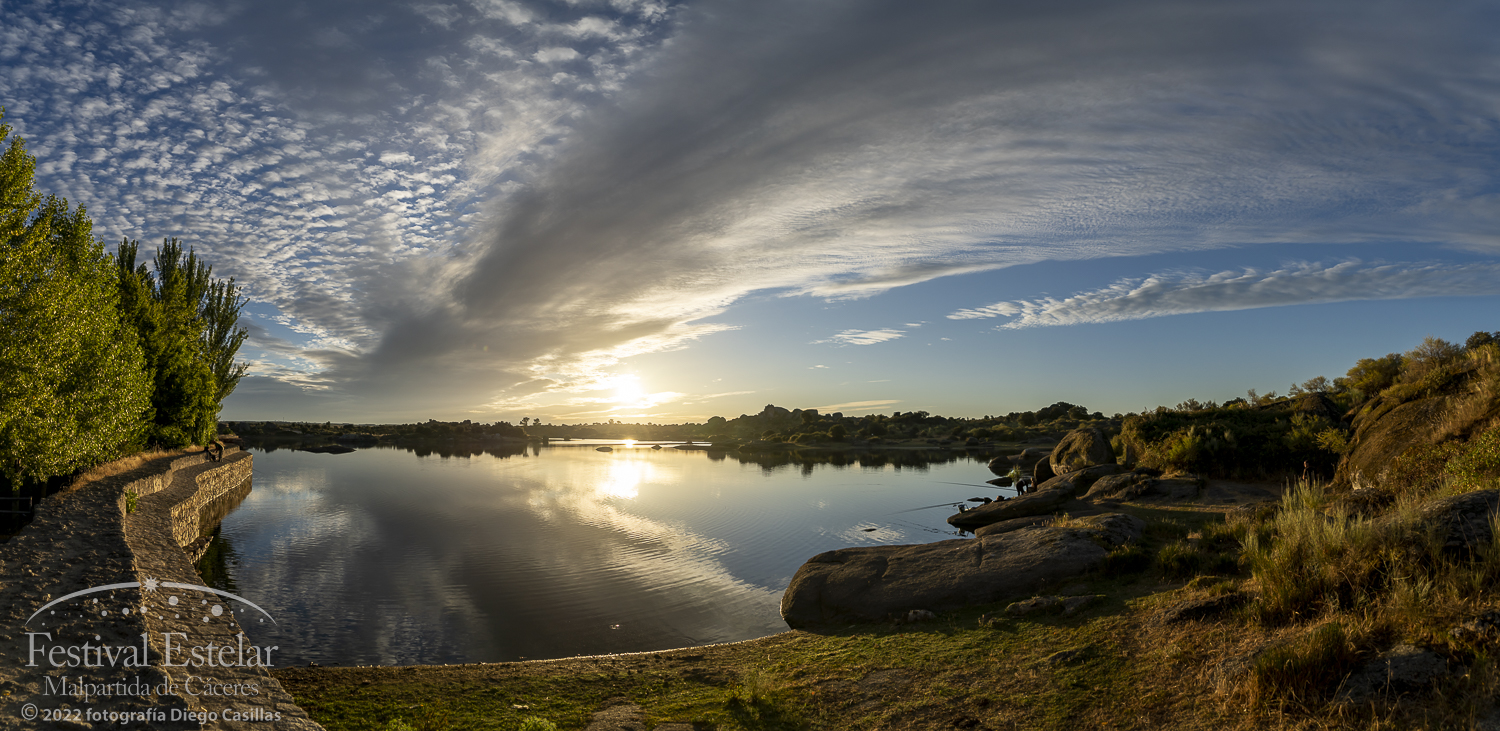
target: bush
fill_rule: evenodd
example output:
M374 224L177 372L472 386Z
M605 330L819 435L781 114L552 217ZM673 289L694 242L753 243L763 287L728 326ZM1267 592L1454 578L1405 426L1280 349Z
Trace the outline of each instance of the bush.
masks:
M1305 471L1304 464L1319 474L1331 475L1339 457L1337 437L1327 432L1342 434L1342 427L1324 417L1303 413L1228 407L1186 413L1167 410L1127 418L1121 431L1119 450L1130 448L1136 453L1139 466L1171 472L1189 472L1200 475L1236 478L1266 478L1279 475L1299 475Z
M1176 541L1163 546L1157 553L1156 564L1166 578L1173 579L1186 579L1197 575L1204 564L1203 556L1193 547L1185 541Z
M1139 545L1132 544L1113 548L1106 556L1100 571L1107 577L1116 577L1144 572L1152 565L1153 559L1152 555Z
M1395 382L1402 369L1402 355L1393 353L1378 359L1360 359L1348 372L1342 382L1345 387L1356 392L1360 400L1364 400L1375 397Z
M1304 704L1327 698L1357 665L1361 657L1339 622L1329 622L1318 627L1301 641L1271 648L1256 658L1251 675L1254 693L1261 702L1275 700Z
M1302 481L1283 497L1282 509L1274 522L1274 538L1268 541L1260 534L1247 535L1243 556L1262 588L1258 606L1263 620L1278 623L1314 616L1324 610L1348 608L1378 597L1390 569L1385 537L1372 521L1334 509L1329 516L1322 512L1329 502L1320 483Z
M14 137L0 160L0 237L5 253L0 259L0 360L0 483L9 482L13 489L57 475L64 475L113 459L134 448L142 437L151 392L142 352L131 333L120 324L115 274L83 208L70 209L66 200L42 196L33 190L34 158L25 151L23 140ZM9 137L11 128L0 124L0 143Z

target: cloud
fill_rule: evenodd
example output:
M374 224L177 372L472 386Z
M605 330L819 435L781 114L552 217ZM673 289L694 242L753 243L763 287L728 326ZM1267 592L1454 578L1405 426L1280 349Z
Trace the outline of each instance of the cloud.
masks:
M734 304L755 293L851 300L943 277L1032 263L1255 245L1405 242L1497 251L1500 132L1493 120L1500 70L1486 3L1453 3L1437 14L1418 2L1205 4L1196 2L920 3L885 0L534 3L506 0L410 3L372 0L358 8L287 0L199 9L15 1L0 7L0 97L42 158L45 189L87 204L101 236L185 235L261 303L274 306L307 334L303 362L267 352L276 368L303 367L351 405L376 396L398 408L430 411L571 397L625 357L689 346L731 327ZM1036 301L991 311L1026 320L1071 311ZM1149 291L1121 303L1148 311ZM1101 318L1108 305L1072 304Z
M1495 295L1500 264L1486 263L1460 265L1433 263L1368 264L1353 260L1327 265L1300 262L1275 271L1243 270L1203 274L1184 272L1156 274L1140 279L1124 279L1102 289L1075 294L1063 299L1050 298L1001 302L984 307L956 311L947 317L957 320L1002 317L1015 318L999 328L1013 329L1113 322L1185 314L1362 300Z
M870 345L894 340L904 336L904 330L886 329L867 331L850 329L841 332L826 340L814 341L814 344L831 342L835 342L850 345Z
M900 403L900 400L866 400L815 407L820 412L851 411L873 411L885 406Z
M553 63L561 61L570 61L579 58L581 54L577 50L567 47L548 47L540 50L534 54L534 58L541 63Z

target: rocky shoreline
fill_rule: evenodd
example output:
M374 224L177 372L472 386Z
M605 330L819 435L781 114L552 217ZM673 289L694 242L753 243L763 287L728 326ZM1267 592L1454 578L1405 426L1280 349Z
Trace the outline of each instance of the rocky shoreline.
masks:
M38 507L34 521L0 548L0 604L6 617L0 625L0 642L10 649L0 671L0 727L74 729L96 727L152 729L318 729L264 667L246 659L237 617L251 617L240 602L194 588L202 583L186 550L198 541L200 510L214 499L244 486L251 473L251 455L231 449L216 463L202 453L156 459L131 472L98 481L72 493L56 495Z

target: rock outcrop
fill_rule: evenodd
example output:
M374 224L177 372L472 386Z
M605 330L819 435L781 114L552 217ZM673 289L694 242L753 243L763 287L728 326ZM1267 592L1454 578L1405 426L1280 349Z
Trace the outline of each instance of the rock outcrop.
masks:
M1494 539L1489 517L1500 510L1500 490L1484 490L1431 500L1419 509L1424 522L1438 529L1444 538L1445 550L1466 554L1479 547L1490 544Z
M1054 474L1062 475L1089 467L1117 463L1108 438L1098 428L1079 428L1069 433L1052 452L1049 458L1050 465Z
M1398 645L1350 675L1345 681L1338 695L1338 699L1359 704L1378 698L1394 701L1405 695L1426 693L1432 691L1435 682L1449 674L1450 669L1446 660L1434 652L1411 645Z
M1085 518L1068 527L1041 527L967 540L959 539L919 545L858 547L829 551L812 558L799 569L782 598L781 614L792 628L812 627L832 622L881 621L917 608L938 611L989 603L1093 570L1103 563L1108 547L1139 539L1145 523L1134 516L1112 513Z
M1057 475L1052 468L1049 460L1041 460L1036 463L1033 469L1033 473L1032 486L1039 486L1047 482Z
M1055 479L1049 481L1036 491L1013 499L995 502L952 515L946 520L950 525L967 530L973 530L994 523L1011 519L1053 514L1075 497L1076 489L1073 483L1064 479Z
M1052 451L1052 447L1028 447L1019 453L994 457L987 465L992 473L1002 476L1010 474L1011 470L1015 469L1024 474L1031 472L1035 465L1046 460Z
M1378 397L1362 408L1352 422L1353 432L1350 450L1340 459L1334 483L1358 488L1373 486L1383 481L1386 470L1408 449L1414 446L1430 444L1435 441L1437 425L1447 407L1448 399L1443 396L1433 396L1402 402L1384 396Z

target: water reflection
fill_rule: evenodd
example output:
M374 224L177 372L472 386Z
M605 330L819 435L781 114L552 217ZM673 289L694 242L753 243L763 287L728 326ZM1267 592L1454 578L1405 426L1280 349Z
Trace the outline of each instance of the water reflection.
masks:
M948 454L913 471L916 461L903 455L745 455L636 446L605 453L578 447L448 446L430 449L377 447L340 455L266 449L255 457L256 489L224 523L211 567L244 596L274 613L279 626L250 628L258 644L278 644L286 663L393 664L507 660L654 649L751 638L785 630L777 612L780 593L805 558L839 546L920 542L952 537L944 511L899 512L923 504L967 498L975 489L941 484L987 477L983 465Z

